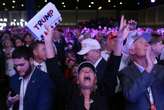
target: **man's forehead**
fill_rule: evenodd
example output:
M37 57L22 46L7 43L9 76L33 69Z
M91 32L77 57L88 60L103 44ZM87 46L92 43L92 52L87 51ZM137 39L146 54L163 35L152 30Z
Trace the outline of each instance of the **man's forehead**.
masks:
M14 63L21 63L27 61L25 58L21 57L22 58L15 58L13 59Z

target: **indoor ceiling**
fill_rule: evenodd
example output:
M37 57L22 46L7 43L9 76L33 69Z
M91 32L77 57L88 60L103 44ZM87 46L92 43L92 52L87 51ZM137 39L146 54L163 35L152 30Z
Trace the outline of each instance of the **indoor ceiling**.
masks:
M38 10L42 8L46 3L50 1L54 3L55 3L56 7L61 10L72 10L76 9L87 10L96 10L94 9L103 10L113 9L126 10L135 10L147 8L154 6L156 6L160 4L164 4L164 0L154 0L156 2L151 2L152 0L0 0L0 9L1 11L18 10L26 10L27 5L27 1L29 5L30 3L35 4L34 7L35 5L34 9Z

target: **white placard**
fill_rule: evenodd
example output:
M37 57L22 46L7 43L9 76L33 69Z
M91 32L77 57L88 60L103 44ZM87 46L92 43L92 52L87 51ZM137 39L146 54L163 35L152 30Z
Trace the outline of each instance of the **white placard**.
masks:
M45 34L46 30L44 26L46 23L46 25L51 27L53 28L57 27L55 26L58 25L62 20L61 14L60 14L55 5L50 2L42 8L27 24L28 29L33 33L36 38L36 39L41 40L42 40L43 34Z

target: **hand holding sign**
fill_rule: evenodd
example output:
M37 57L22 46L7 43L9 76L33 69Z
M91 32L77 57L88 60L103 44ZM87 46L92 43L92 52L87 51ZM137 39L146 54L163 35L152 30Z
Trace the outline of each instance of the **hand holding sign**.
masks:
M27 24L28 29L33 33L36 38L36 39L41 40L42 40L44 33L45 35L46 30L44 25L47 24L45 25L52 27L50 28L55 28L57 24L59 24L62 20L61 16L59 12L56 8L55 5L50 2L37 13Z
M44 26L46 30L45 31L43 37L44 35L44 40L47 41L52 41L53 39L53 35L54 31L51 27L46 24Z

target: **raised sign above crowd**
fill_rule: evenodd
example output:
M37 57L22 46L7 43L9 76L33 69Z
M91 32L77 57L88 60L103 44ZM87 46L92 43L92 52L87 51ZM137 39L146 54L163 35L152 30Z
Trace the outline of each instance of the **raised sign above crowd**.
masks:
M27 24L28 29L33 33L36 38L36 39L41 40L42 40L43 36L46 32L46 30L44 26L46 23L46 25L51 27L53 28L57 27L55 26L58 25L62 20L61 14L60 14L55 5L50 2L40 10Z

